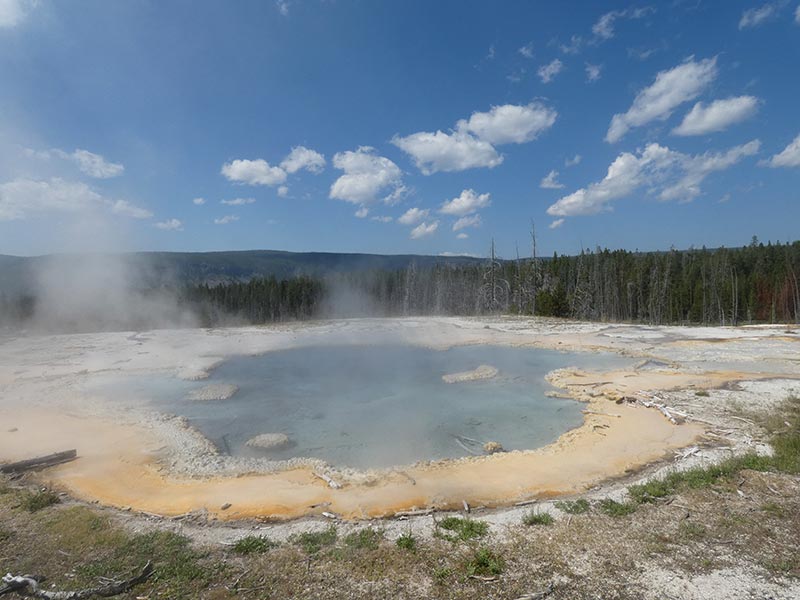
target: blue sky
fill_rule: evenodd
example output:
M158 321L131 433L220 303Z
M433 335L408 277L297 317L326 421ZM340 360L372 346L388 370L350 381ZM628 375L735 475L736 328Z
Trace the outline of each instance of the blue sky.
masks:
M304 0L213 2L0 0L0 254L30 254L74 250L218 250L265 248L304 251L485 254L492 236L504 257L528 252L530 222L535 220L541 251L575 253L582 247L657 249L746 244L753 234L764 240L797 240L800 224L800 8L797 1L551 2Z

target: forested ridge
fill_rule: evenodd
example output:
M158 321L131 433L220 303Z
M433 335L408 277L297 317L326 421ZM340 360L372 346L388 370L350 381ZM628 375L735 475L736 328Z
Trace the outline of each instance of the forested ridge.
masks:
M459 266L451 264L420 268L413 263L403 270L377 270L335 274L324 278L300 277L280 280L275 277L234 284L189 286L181 290L181 302L196 309L205 324L214 324L231 314L253 323L331 316L365 316L519 314L564 317L587 320L639 322L653 324L676 323L726 325L753 323L800 322L800 241L787 244L761 244L755 239L743 248L694 249L647 253L606 249L586 250L575 256L559 255L502 260L494 254L494 244L484 264Z
M530 256L505 260L495 255L493 242L485 260L468 263L413 261L401 269L364 269L315 275L257 277L243 282L187 284L136 291L145 299L148 294L171 297L181 311L194 315L199 325L210 326L240 323L259 323L326 317L513 314L562 317L585 320L673 324L734 325L748 323L800 323L800 242L761 244L754 238L748 246L738 248L696 249L647 252L602 249L586 250L577 255L537 256L534 236ZM31 294L13 296L0 292L0 326L23 326L37 316L37 298ZM140 321L120 327L146 328L148 324Z

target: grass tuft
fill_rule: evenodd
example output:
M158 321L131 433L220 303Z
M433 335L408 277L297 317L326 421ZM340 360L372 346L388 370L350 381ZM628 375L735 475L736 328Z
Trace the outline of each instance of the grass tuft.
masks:
M396 544L399 548L412 552L416 552L417 543L416 538L409 532L397 537Z
M637 508L636 504L632 502L621 503L609 498L607 498L599 501L598 505L602 512L613 517L619 517L629 515L635 512Z
M445 530L453 532L453 535L448 535L437 532L442 537L451 541L467 541L485 536L488 532L489 527L487 523L466 518L451 516L442 520L437 523L438 527Z
M325 530L316 532L308 532L294 535L289 538L291 542L301 547L309 555L318 553L323 547L334 545L338 537L338 532L336 526L332 525Z
M362 550L373 550L377 548L384 532L370 528L365 528L347 535L344 540L345 545L351 549Z
M239 554L247 554L264 553L273 548L278 547L277 543L263 536L254 536L250 535L240 539L233 545L233 551Z
M43 490L31 494L27 494L23 500L21 505L31 513L36 512L60 502L58 494L48 490Z
M466 571L468 575L487 576L496 576L502 574L505 569L505 561L502 556L486 547L480 547L473 552L466 563Z
M539 512L531 511L524 515L522 520L524 524L528 526L541 525L550 525L554 522L554 518L547 512Z

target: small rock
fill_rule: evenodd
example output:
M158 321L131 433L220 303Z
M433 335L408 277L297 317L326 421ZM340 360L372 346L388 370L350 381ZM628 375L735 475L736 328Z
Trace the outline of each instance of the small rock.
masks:
M9 433L17 432L19 428L13 427L8 430Z
M220 510L224 511L228 509L232 506L231 503L224 503L224 504L220 506Z
M266 433L254 437L247 441L245 445L252 448L271 450L283 448L291 444L291 440L285 433Z
M504 452L504 449L500 443L495 441L488 441L483 446L484 451L488 454L492 454L500 452Z

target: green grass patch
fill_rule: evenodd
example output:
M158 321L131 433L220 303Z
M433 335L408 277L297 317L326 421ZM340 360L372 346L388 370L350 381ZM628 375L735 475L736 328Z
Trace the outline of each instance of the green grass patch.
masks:
M601 511L610 516L615 517L620 517L629 515L635 512L637 508L637 504L630 502L621 503L609 498L607 498L599 501L598 505Z
M590 510L590 504L587 499L580 498L582 499L559 501L555 503L556 508L568 514L584 514Z
M13 537L13 532L9 530L2 528L0 528L0 543L3 543L9 540Z
M26 494L22 501L21 506L32 513L37 512L60 502L58 494L48 490L44 490Z
M383 536L383 532L372 528L365 528L347 535L344 539L345 545L349 548L359 550L372 550L377 548Z
M411 552L415 552L417 547L417 542L415 537L409 532L398 537L395 543L400 548Z
M332 525L325 530L316 532L308 532L294 535L289 538L291 542L301 547L309 555L318 553L324 547L333 545L337 541L338 535L337 527Z
M700 524L689 521L682 521L678 528L678 533L681 538L693 540L699 540L704 538L707 533L706 527Z
M554 522L554 518L547 512L541 512L531 511L523 516L522 523L528 526L541 525L550 525Z
M278 547L277 543L263 536L251 536L253 535L240 538L233 546L233 551L239 554L257 554L264 553L273 548Z
M505 569L505 561L502 556L486 547L480 547L473 552L466 562L465 569L468 575L486 576L496 576L502 574Z
M489 527L487 523L466 518L451 516L442 520L437 523L438 527L444 530L452 532L451 536L437 531L440 537L453 541L467 541L485 536L488 533Z

